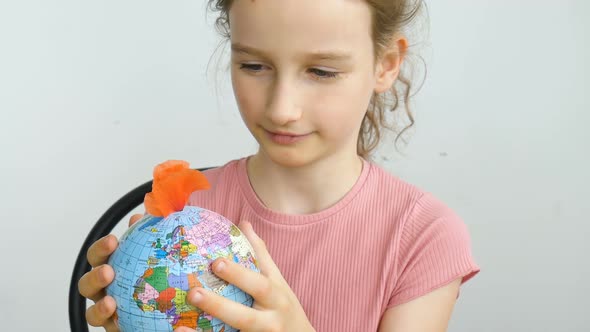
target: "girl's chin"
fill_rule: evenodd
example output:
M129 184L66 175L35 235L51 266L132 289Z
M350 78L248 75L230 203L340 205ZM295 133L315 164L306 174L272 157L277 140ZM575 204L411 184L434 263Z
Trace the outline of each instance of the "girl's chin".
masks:
M262 145L258 154L262 157L275 164L287 168L298 168L313 164L318 159L319 155L315 153L309 148L304 149L303 147L293 148L286 148L282 146L278 146L271 144L270 146L266 145Z

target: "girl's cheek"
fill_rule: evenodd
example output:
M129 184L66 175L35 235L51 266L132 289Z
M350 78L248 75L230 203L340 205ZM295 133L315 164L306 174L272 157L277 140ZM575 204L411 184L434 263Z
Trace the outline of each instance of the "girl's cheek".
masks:
M246 105L254 103L257 98L259 98L259 93L254 85L248 83L247 79L240 78L236 78L233 82L233 86L236 99L239 104Z

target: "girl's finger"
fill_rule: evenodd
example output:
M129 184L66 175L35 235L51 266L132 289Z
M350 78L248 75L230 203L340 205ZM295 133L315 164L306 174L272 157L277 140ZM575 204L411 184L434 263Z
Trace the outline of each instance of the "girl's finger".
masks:
M89 307L86 312L86 319L88 323L92 326L96 327L105 326L114 314L116 309L116 305L115 301L112 297L106 296L95 304Z
M193 288L189 293L187 298L191 304L201 309L208 314L219 319L234 328L241 330L262 330L259 325L262 321L259 317L260 313L255 309L223 297L211 291L201 288Z
M89 263L92 267L96 267L103 264L107 263L109 256L114 252L118 245L117 239L114 235L110 234L93 243L89 248L87 252L87 259Z
M96 302L104 296L104 288L108 286L112 282L114 278L114 272L112 268L108 265L104 264L88 272L81 277L78 283L78 288L81 295Z
M257 272L240 265L227 259L222 258L216 260L212 265L213 272L222 279L234 285L253 297L257 303L265 307L270 306L275 300L273 297L273 288L272 281L267 277Z
M282 277L278 268L275 264L270 255L263 240L255 233L253 229L251 224L247 221L242 221L238 226L242 232L246 237L252 246L254 250L256 256L257 262L262 274L273 277L280 277L282 280Z
M136 223L139 220L144 216L141 214L135 214L131 216L129 222L129 227Z
M120 330L118 326L114 321L113 319L109 319L103 326L106 332L120 332Z

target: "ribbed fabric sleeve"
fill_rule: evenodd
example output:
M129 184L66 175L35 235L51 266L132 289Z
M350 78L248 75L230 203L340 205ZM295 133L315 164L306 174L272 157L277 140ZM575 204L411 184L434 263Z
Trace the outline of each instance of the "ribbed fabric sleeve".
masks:
M465 224L455 213L430 194L425 194L415 205L406 220L402 223L400 231L400 238L395 267L396 286L391 296L388 307L398 305L426 294L461 277L463 283L473 277L479 270L472 257L470 238Z

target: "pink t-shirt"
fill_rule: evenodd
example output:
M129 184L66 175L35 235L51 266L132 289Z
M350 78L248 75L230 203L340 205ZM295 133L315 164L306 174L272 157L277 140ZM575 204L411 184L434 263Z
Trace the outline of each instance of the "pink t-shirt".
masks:
M250 185L245 158L232 161L222 167L204 172L212 186L210 190L193 192L189 204L199 206L219 213L235 223L245 219L251 222L255 231L265 242L274 261L298 298L312 324L318 332L365 331L377 331L380 320L386 309L409 301L462 277L464 283L480 270L472 258L470 238L465 224L456 214L433 196L393 176L375 164L365 161L361 175L352 189L335 205L318 213L303 215L286 215L269 209L260 201Z

